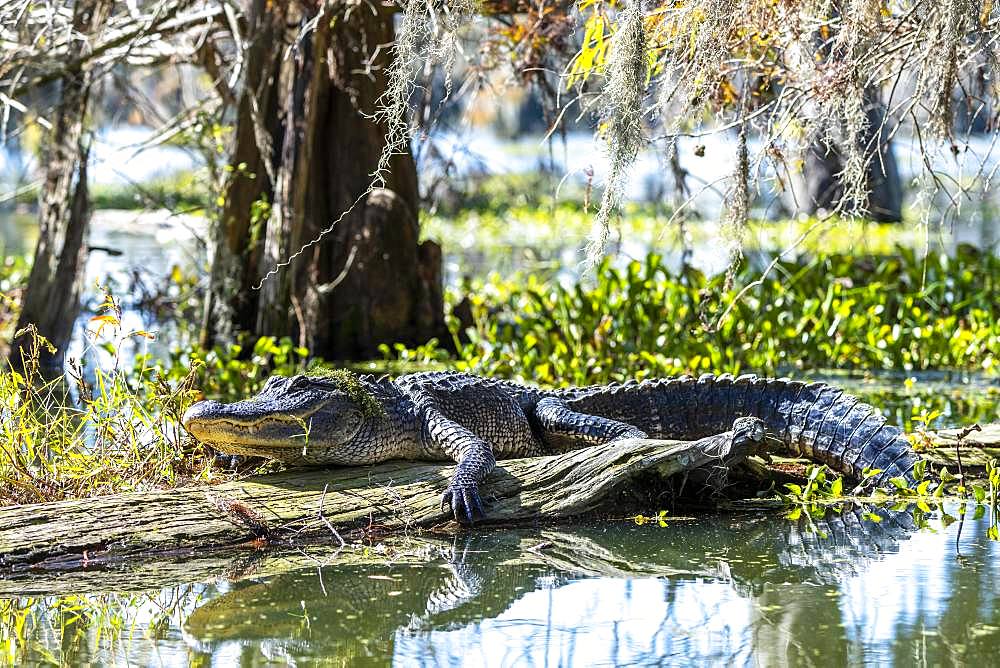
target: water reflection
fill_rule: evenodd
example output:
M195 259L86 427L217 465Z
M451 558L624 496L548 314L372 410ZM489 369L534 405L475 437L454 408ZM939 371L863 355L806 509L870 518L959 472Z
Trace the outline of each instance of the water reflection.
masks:
M502 532L459 540L453 558L445 563L383 567L313 568L236 586L193 611L183 629L193 651L205 659L238 656L243 665L261 665L280 656L295 663L333 656L409 665L653 665L690 662L735 665L826 665L872 663L990 659L1000 624L995 545L985 539L985 520L967 520L961 540L962 559L953 556L957 523L947 527L937 518L921 532L910 513L855 508L834 515L791 522L774 515L752 514L672 522L667 528L585 527L570 531Z
M790 522L779 514L758 512L669 520L666 528L620 522L550 529L504 530L450 538L420 538L416 553L371 552L359 565L316 547L284 553L241 551L230 562L192 561L188 578L206 580L227 571L232 581L170 587L148 596L112 595L0 599L0 664L37 665L52 663L227 666L302 665L481 665L485 666L722 664L729 665L991 664L1000 646L1000 588L997 543L986 538L990 515L968 512L963 523L955 506L948 513L856 508ZM88 572L58 578L60 592L69 584L100 581L100 574Z

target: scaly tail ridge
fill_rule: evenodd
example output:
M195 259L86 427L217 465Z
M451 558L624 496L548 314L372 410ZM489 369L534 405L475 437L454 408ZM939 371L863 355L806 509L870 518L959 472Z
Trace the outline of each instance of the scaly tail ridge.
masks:
M689 424L699 433L726 431L737 417L754 416L764 421L770 436L782 442L791 454L819 461L840 472L860 478L865 469L879 469L874 481L883 486L890 478L900 477L913 482L913 468L917 460L908 441L899 428L886 424L885 419L871 406L835 387L822 383L805 383L784 378L764 379L751 375L717 377L707 374L698 378L688 406Z

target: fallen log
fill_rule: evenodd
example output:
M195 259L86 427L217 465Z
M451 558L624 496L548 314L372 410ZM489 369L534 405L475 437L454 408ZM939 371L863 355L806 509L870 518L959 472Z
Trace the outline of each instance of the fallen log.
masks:
M957 468L960 459L963 467L984 468L990 460L1000 461L1000 422L981 426L980 430L966 433L959 444L959 437L967 430L961 429L947 429L927 433L927 440L931 447L922 450L921 455L936 465Z
M969 431L961 441L964 446L972 448L989 448L1000 449L1000 423L982 425L979 430ZM953 447L957 444L959 437L967 429L944 429L930 432L929 437L936 447Z
M0 580L17 573L97 567L108 568L143 555L192 557L210 549L256 541L261 544L327 534L337 541L341 531L374 525L396 530L437 525L450 521L439 502L455 467L428 463L395 462L368 468L300 469L209 487L184 488L0 508ZM717 464L724 470L745 458L751 448L760 445L764 429L758 420L746 417L737 423L735 431L691 442L637 439L550 456L501 461L482 489L491 522L509 523L570 517L593 511L642 472L655 472L664 477Z

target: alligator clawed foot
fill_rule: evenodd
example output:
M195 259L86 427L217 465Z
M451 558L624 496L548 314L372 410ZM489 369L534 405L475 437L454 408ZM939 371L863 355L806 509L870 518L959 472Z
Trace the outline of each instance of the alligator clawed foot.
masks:
M474 485L452 485L443 493L441 504L442 510L446 511L450 508L455 519L462 524L473 524L477 518L481 519L485 518L485 512L478 488Z
M754 442L762 442L766 434L766 425L763 420L750 416L748 417L740 417L735 420L732 429L734 440L745 439Z

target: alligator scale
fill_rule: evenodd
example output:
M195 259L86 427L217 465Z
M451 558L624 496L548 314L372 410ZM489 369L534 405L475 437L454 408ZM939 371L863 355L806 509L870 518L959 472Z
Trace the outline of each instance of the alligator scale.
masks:
M884 483L896 475L911 480L916 458L905 436L869 405L828 384L751 376L707 375L550 390L462 373L431 372L406 375L393 380L337 373L330 376L271 377L257 397L229 404L203 400L185 413L183 424L193 436L225 453L268 457L295 465L368 465L394 459L454 461L459 464L443 499L458 520L470 522L485 515L478 487L500 459L534 456L632 438L695 440L728 431L738 417L751 416L762 420L769 440L781 443L789 454L811 458L855 478L866 468L880 470L875 482Z

